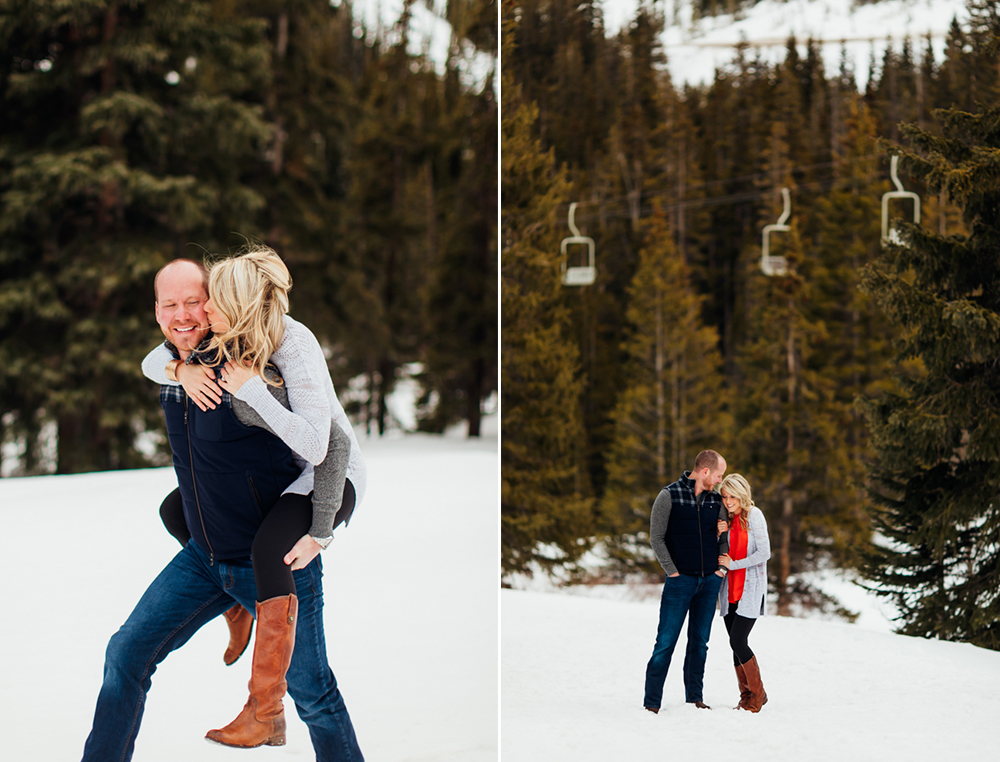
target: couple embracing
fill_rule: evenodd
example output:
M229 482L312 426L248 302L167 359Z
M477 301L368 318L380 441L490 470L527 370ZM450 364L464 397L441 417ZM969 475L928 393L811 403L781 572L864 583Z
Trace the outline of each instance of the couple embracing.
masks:
M184 547L148 587L126 622L110 639L91 733L85 745L83 761L131 760L153 675L159 664L206 623L223 614L231 632L223 660L230 665L246 650L256 620L248 700L234 721L207 734L209 741L236 748L285 745L286 726L282 700L287 690L310 733L317 761L364 762L353 725L327 657L323 618L322 565L317 555L332 543L334 529L347 522L365 494L367 469L355 435L334 390L322 347L307 327L287 316L292 277L274 250L260 246L214 264L210 271L201 263L181 258L162 267L154 280L155 314L166 340L143 360L144 375L161 385L160 398L179 485L162 502L160 514L166 528Z
M661 598L656 642L646 670L644 708L656 714L660 709L665 678L684 620L688 618L687 645L683 667L686 702L708 710L703 700L703 679L710 632L717 605L729 635L740 693L738 708L757 713L767 701L756 658L747 641L757 617L765 615L767 586L766 563L771 554L766 522L761 510L754 505L748 480L738 474L725 475L727 464L719 453L707 449L696 456L694 469L661 490L652 507L650 535L652 547L667 576Z

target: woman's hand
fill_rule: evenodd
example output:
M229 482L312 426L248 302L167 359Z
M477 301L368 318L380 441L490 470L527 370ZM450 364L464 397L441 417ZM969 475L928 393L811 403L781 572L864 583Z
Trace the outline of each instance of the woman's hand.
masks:
M731 559L728 554L718 555L718 564L724 566L728 569L730 566Z
M221 383L222 388L233 394L245 383L255 375L253 371L247 368L228 361L223 368Z
M199 364L186 364L181 362L174 371L175 375L188 397L203 411L214 408L222 402L222 391L215 382L213 369Z
M292 571L298 570L304 568L318 555L322 548L310 535L307 534L298 540L291 550L286 554L283 560L286 565L290 565Z
M720 518L717 525L717 532L719 536L725 532L729 531L729 527L728 522Z

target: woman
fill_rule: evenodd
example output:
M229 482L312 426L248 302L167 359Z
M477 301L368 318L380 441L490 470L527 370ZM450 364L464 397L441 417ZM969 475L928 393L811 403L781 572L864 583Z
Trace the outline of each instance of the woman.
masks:
M766 562L771 554L766 522L762 511L754 505L750 486L744 477L738 474L731 474L722 481L719 492L730 519L729 536L729 553L719 556L719 563L729 569L727 581L720 588L720 611L729 634L741 696L738 708L757 713L767 701L756 658L747 641L756 619L766 613L766 597L767 585Z
M366 469L357 440L333 388L322 349L309 329L286 315L291 278L282 260L271 249L259 248L212 266L205 309L214 335L208 345L195 354L199 363L181 363L162 345L149 354L142 364L147 376L161 383L175 379L201 408L221 402L218 386L232 395L234 410L243 422L268 427L296 453L304 471L265 516L253 544L253 567L258 590L257 614L258 628L249 699L239 717L224 728L208 732L209 739L231 746L249 747L284 743L284 725L280 702L284 692L284 678L295 637L294 617L274 612L294 612L296 597L292 570L304 568L331 542L333 528L347 520L365 493ZM174 535L184 523L179 497L167 499L160 511L166 525ZM285 654L277 668L266 659L277 651ZM278 367L280 380L267 373L268 362ZM239 408L248 406L259 419L253 422ZM260 704L266 701L270 710L260 712ZM286 391L289 410L281 402ZM331 485L339 485L335 495Z

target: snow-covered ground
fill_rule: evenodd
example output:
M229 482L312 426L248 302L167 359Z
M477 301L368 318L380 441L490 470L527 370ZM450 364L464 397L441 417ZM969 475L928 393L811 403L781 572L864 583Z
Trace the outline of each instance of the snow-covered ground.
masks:
M858 586L854 575L830 568L802 576L858 616L854 625L829 614L813 613L806 618L764 617L754 627L749 641L758 658L769 702L759 715L731 711L739 696L724 624L715 618L706 668L704 698L714 711L708 712L685 705L682 672L686 634L682 633L665 685L663 707L657 716L643 710L644 673L656 633L661 584L560 585L544 575L507 577L514 588L501 591L501 746L504 758L524 762L670 759L697 760L720 753L763 762L903 760L921 762L996 756L993 734L1000 701L994 686L1000 675L1000 653L967 645L893 635L894 606ZM598 572L603 559L598 549L581 559L584 567Z
M498 759L498 441L496 416L489 416L481 441L452 436L405 435L361 441L369 466L368 496L325 554L325 619L330 659L354 721L361 747L369 761L485 762ZM0 636L0 725L4 760L46 762L79 759L88 733L101 680L105 645L150 582L178 549L157 518L158 503L177 484L171 468L0 480L0 574L4 599ZM308 733L287 697L288 746L247 751L226 749L203 741L204 732L232 719L244 703L250 668L249 652L230 668L221 659L227 637L223 622L216 619L163 663L155 675L134 757L137 762L176 762L180 760L314 759Z
M964 24L968 18L965 0L886 0L872 4L860 4L853 0L764 0L736 17L724 15L693 20L691 0L666 0L658 4L665 12L668 25L663 37L671 76L675 84L711 82L716 69L728 67L734 57L734 45L742 40L750 44L748 56L753 58L758 50L763 60L774 63L784 60L786 40L793 35L798 39L800 55L805 53L805 42L809 37L823 41L821 50L828 75L839 71L842 47L853 67L859 88L863 89L869 78L869 62L873 49L879 66L889 38L898 53L905 38L909 38L916 56L926 47L925 37L930 33L937 63L942 62L946 34L954 17ZM634 16L641 0L603 0L605 27L611 34L627 24ZM719 7L725 7L725 0L719 0Z
M759 620L750 636L770 702L756 715L731 710L740 695L723 624L717 619L710 642L703 695L712 712L685 705L681 673L684 633L668 674L662 711L656 716L642 709L644 672L656 631L658 603L612 600L520 590L501 591L501 745L503 759L524 762L634 760L696 760L729 757L750 762L879 761L936 762L961 759L996 759L996 721L1000 708L996 685L1000 672L1000 654L969 645L926 640L873 631L855 625L771 616Z

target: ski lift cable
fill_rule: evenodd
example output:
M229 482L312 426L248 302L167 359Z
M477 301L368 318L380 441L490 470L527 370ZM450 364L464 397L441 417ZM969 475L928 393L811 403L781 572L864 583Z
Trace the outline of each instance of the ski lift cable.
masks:
M697 209L763 199L770 195L771 190L754 190L714 197L684 200L661 206L664 211L675 211L679 209ZM594 202L572 202L570 213L570 229L579 240L565 239L565 244L593 242L590 239L579 235L575 222L576 206L604 206L603 212L580 217L582 221L630 218L633 214L632 208L609 212L607 205L614 202L615 198L607 198ZM918 194L905 191L898 175L898 156L892 156L891 160L890 177L897 190L888 192L882 197L882 239L886 239L888 235L888 201L894 198L911 198L914 202L914 222L920 224L920 199ZM847 166L873 159L877 155L869 155L846 161L838 161L792 168L792 172L828 167ZM766 178L769 173L759 173L729 180L717 180L687 187L690 191L721 184ZM828 189L830 179L821 179L796 186L796 193L803 194ZM645 191L644 199L674 193L674 189ZM641 217L648 216L654 209L650 206L644 205L638 209ZM617 201L627 201L627 197L619 197ZM772 231L783 232L779 229L771 227ZM775 224L782 225L784 221L780 220Z
M871 154L849 159L841 159L833 161L792 167L787 170L791 173L803 173L821 169L840 167L848 167L878 158L878 154ZM723 178L685 186L685 189L690 191L707 189L721 185L760 181L765 180L770 176L771 172L760 172L731 178ZM676 193L676 188L668 188L643 190L643 198L653 198ZM600 202L584 201L577 204L583 206L589 206L598 203L604 204L618 202L627 202L630 197L626 195L614 197L604 197ZM581 217L583 221L593 217ZM796 187L806 187L804 184Z
M774 188L750 191L722 196L688 200L659 206L664 211L674 211L678 209L695 209L712 207L763 199L772 195ZM602 214L592 214L581 218L581 220L593 221L601 218L608 219L626 219L631 217L631 210L624 209L620 211L606 211ZM827 183L820 181L809 182L795 187L796 193L802 195L822 191ZM639 206L640 217L646 217L654 211L654 207L650 205ZM593 202L580 202L589 204Z
M719 196L685 200L665 204L660 207L663 211L670 211L707 208L763 199L769 197L773 191L772 187L767 189L747 191ZM608 202L615 199L603 199L596 202L592 201L578 202L582 206L604 206L603 212L580 216L581 221L592 221L602 219L626 219L632 217L632 210L623 205L617 210L607 208ZM822 179L800 184L795 186L796 193L801 196L830 190L830 179ZM640 217L646 217L654 211L654 206L644 204L639 209ZM643 193L644 198L655 197L656 191ZM660 195L665 195L674 191L663 191ZM628 201L622 197L619 201ZM688 186L692 188L701 186Z

